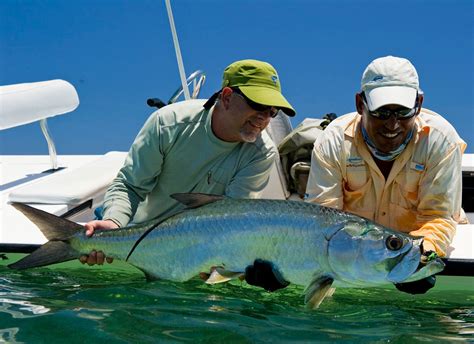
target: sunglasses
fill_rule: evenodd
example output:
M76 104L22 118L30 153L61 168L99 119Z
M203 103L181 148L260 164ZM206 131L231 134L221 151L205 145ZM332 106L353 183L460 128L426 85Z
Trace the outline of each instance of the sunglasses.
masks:
M406 120L413 117L416 113L418 108L418 96L414 108L411 109L407 108L399 110L393 111L395 110L381 109L370 111L364 94L362 97L365 106L368 112L371 116L381 120L387 120L393 115L398 120Z
M252 108L253 110L264 113L268 112L271 118L275 118L277 115L279 110L278 108L257 103L251 100L246 96L242 92L240 89L235 87L230 89L234 90L232 91L244 99L248 106Z

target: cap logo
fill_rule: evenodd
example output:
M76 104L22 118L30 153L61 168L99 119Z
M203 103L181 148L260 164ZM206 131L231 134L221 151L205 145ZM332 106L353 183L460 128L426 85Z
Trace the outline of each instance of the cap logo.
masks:
M371 80L375 82L376 81L384 79L383 78L383 76L382 75L378 75L376 76Z
M277 75L273 75L272 74L271 79L276 86L278 80L278 76Z

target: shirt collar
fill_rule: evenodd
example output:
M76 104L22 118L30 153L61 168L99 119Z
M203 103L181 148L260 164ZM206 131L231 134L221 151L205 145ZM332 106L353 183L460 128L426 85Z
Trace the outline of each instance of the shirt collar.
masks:
M352 120L350 120L346 127L344 131L344 134L350 137L354 138L356 135L357 130L359 122L361 121L361 115L356 112L354 112L347 115L349 116L353 116Z

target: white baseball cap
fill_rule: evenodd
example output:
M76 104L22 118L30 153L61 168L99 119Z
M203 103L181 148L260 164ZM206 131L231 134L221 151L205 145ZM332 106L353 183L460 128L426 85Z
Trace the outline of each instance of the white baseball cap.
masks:
M389 104L397 104L412 109L415 105L417 94L420 91L418 75L416 69L408 59L391 56L385 57L377 58L368 65L363 74L361 82L361 88L365 95L369 109L372 111Z

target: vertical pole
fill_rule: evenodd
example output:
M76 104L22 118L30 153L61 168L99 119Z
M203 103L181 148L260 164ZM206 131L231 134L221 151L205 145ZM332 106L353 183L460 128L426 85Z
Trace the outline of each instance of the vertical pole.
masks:
M191 98L186 80L186 76L183 62L177 35L174 22L170 1L171 0L165 0L167 10L174 43L179 72L183 89L185 99L188 100Z

